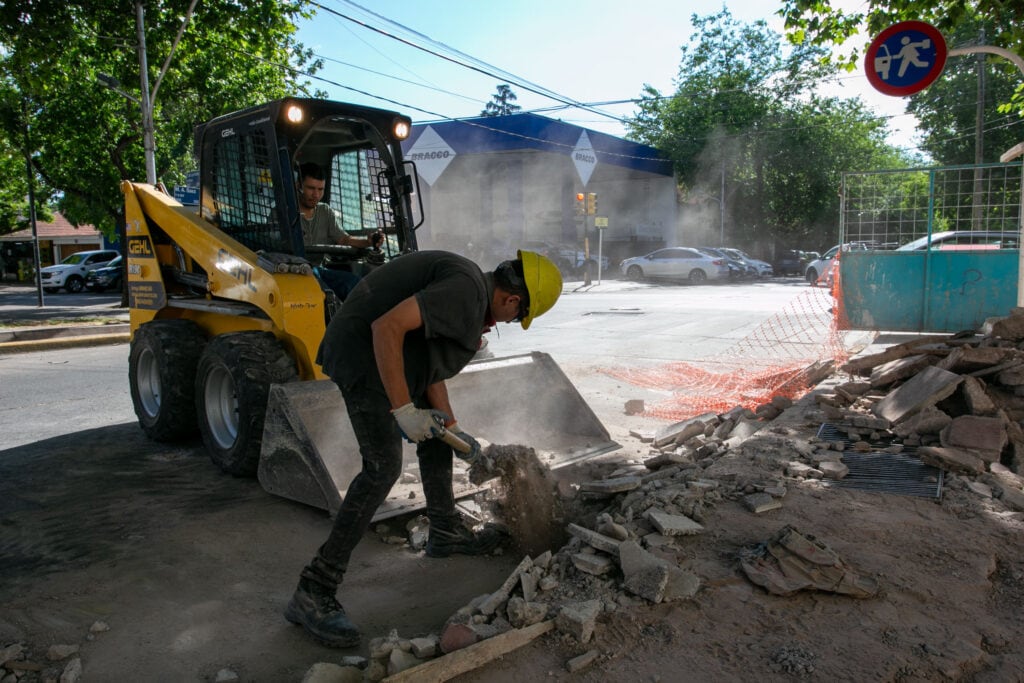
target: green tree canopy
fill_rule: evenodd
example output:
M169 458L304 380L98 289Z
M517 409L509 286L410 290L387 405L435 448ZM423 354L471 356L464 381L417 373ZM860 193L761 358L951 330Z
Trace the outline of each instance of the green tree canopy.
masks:
M802 249L833 245L838 229L838 192L842 172L898 165L896 152L885 144L885 123L873 117L859 101L816 97L812 88L833 69L822 65L823 50L810 44L786 51L783 38L769 29L763 20L748 25L734 20L726 9L716 15L692 18L697 31L692 42L684 46L674 94L665 96L647 85L641 98L636 116L630 123L630 136L663 151L673 160L681 187L685 240L717 241L721 234L727 241L768 253L779 244ZM696 226L685 226L687 212L700 216ZM713 208L725 208L724 227Z
M487 117L502 116L514 113L522 109L519 105L514 104L517 99L516 95L508 84L498 84L496 93L492 97L492 101L486 103L485 108L480 115Z
M951 47L963 47L977 44L977 34L963 29L968 26L977 26L979 22L986 26L985 44L1005 49L1024 57L1024 2L999 0L869 0L851 12L833 6L832 0L785 0L778 14L784 18L787 38L794 44L809 44L836 48L835 61L849 71L859 68L859 61L872 39L890 25L907 20L917 20L931 23L942 33ZM1014 76L1016 88L1013 98L1002 102L1006 111L1013 109L1024 116L1024 76L1019 68L1007 67ZM960 56L951 59L960 63L971 60ZM834 59L830 54L825 61ZM1001 58L1004 68L1007 61Z
M60 208L72 222L91 223L112 235L122 210L120 180L145 180L140 105L98 83L97 74L114 76L128 96L140 98L140 75L135 4L56 0L14 0L0 4L0 80L5 96L0 108L0 135L6 148L23 150L25 129L29 134L33 166L43 189L59 198ZM196 4L187 0L152 0L145 3L145 32L151 92L165 63L169 64L153 103L158 177L169 185L181 180L183 172L195 166L190 157L194 125L226 112L296 92L309 93L302 72L313 73L320 65L295 39L295 19L306 15L306 0L271 0L240 4L231 0L209 0ZM172 55L171 50L192 4L196 7Z

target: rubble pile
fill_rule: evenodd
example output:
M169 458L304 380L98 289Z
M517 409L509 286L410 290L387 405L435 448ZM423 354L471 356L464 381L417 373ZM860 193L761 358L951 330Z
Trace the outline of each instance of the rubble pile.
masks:
M545 624L579 646L590 642L601 614L632 606L692 598L701 588L701 577L687 564L686 538L703 533L713 507L726 501L739 502L751 515L782 507L788 489L847 476L843 455L847 450L897 453L912 445L921 461L946 471L948 485L987 500L995 510L1010 514L1024 510L1024 310L986 324L984 332L922 338L846 362L839 370L846 375L812 397L817 409L803 413L803 424L828 422L847 438L839 440L809 439L777 418L793 404L781 396L754 410L737 407L723 414L707 413L665 427L654 433L632 432L633 437L650 444L648 455L619 464L604 477L580 483L574 492L576 520L567 525L571 540L559 550L525 558L496 592L478 597L452 616L436 637L437 655L456 652L508 633ZM874 596L878 584L871 577L859 576L812 536L810 549L830 556L828 571L793 580L795 574L748 578L773 593L808 588L861 597ZM594 649L565 663L571 671L589 665L601 656ZM777 564L801 572L799 553ZM395 676L398 665L391 658L375 670ZM737 566L751 565L757 549L737 558ZM778 538L792 537L796 530L785 528ZM370 667L363 673L377 681ZM636 413L635 400L626 407Z
M0 648L0 680L4 683L33 683L39 681L46 683L76 683L82 675L83 669L79 643L50 645L44 652L37 652L25 642L15 642ZM93 640L97 635L110 630L106 622L96 621L90 627L86 640Z

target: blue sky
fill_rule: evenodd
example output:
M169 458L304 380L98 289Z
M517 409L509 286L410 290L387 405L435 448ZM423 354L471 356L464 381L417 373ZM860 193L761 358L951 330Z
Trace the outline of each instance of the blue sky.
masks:
M646 82L667 94L673 91L680 59L680 49L692 35L691 15L713 15L726 5L737 20L764 19L781 34L781 20L773 14L779 6L759 0L699 0L693 3L664 0L510 0L503 2L442 0L318 0L325 7L464 62L474 62L482 71L506 71L528 87L512 86L524 110L541 110L561 105L554 99L530 92L529 87L554 92L571 101L592 103L637 98ZM327 61L318 76L355 90L316 81L334 99L395 109L411 116L416 122L478 115L504 78L479 73L382 35L320 9L315 20L300 23L299 39ZM878 116L892 116L890 142L911 147L915 121L903 113L903 100L875 93L861 69L823 92L844 97L861 96ZM538 112L616 136L625 133L619 118L635 113L634 104L600 106L610 117L574 108ZM361 93L377 94L393 102L373 98Z

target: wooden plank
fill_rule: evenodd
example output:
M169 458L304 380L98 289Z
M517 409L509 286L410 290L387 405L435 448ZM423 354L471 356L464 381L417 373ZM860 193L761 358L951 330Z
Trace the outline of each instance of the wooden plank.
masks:
M384 683L400 683L408 681L419 683L440 683L477 668L521 647L554 628L553 618L521 629L514 629L395 674L384 679Z

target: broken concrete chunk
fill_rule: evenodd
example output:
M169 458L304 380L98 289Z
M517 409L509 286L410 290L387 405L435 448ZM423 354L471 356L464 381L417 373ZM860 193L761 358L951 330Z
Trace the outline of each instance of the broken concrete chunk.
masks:
M822 472L824 479L839 480L845 478L849 473L849 468L843 462L823 462L819 464L819 468Z
M1008 441L1007 432L1004 422L1001 418L970 415L964 415L953 419L940 435L942 445L946 447L958 447L988 451L988 454L978 453L987 462L995 462Z
M970 414L974 415L983 416L994 415L998 409L991 397L987 393L984 382L976 377L966 376L960 387L960 391Z
M438 653L440 644L438 636L432 635L431 636L414 638L410 639L411 651L413 655L419 659L427 659L433 657Z
M760 492L744 496L742 500L744 506L750 511L756 514L783 507L781 501L764 492Z
M531 558L526 556L504 582L501 587L480 604L479 611L483 614L488 615L493 614L500 604L504 603L508 598L514 586L518 583L520 574L526 571L532 566L532 562Z
M608 479L597 481L584 482L580 484L580 491L611 494L629 491L638 488L641 484L641 478L634 476L628 476L612 479Z
M644 399L630 399L625 402L624 411L626 415L635 415L642 414L645 409Z
M898 381L917 374L926 367L932 364L932 358L927 355L914 355L890 361L874 368L871 373L869 383L872 388L886 387Z
M81 659L79 657L75 657L68 662L61 674L59 681L61 683L76 683L80 680L83 670Z
M302 678L302 683L361 683L364 679L362 670L353 666L343 666L328 662L317 662L310 666Z
M622 551L620 555L620 565L624 578L623 587L633 594L655 603L693 597L699 589L700 581L699 577L643 549L634 541L629 541L622 544Z
M57 644L50 646L47 652L47 659L54 661L62 660L79 651L79 646L76 644Z
M613 539L581 526L571 523L567 527L568 532L582 541L595 548L616 556L618 552L619 541Z
M974 453L965 449L923 446L917 449L917 454L923 463L951 472L977 475L985 472L985 462Z
M748 438L759 431L764 427L765 423L757 419L743 417L738 420L735 426L728 436L731 441L733 439L744 440Z
M556 625L560 632L573 636L582 643L589 642L595 628L597 619L602 609L602 604L600 600L590 600L580 603L571 603L563 606L556 618Z
M941 410L933 406L924 409L894 427L893 431L899 436L906 438L913 435L938 434L952 421L952 417Z
M630 429L629 435L637 439L642 443L652 443L655 437L655 432L651 430Z
M598 658L599 654L598 650L592 649L585 653L569 660L566 664L567 671L571 673L575 673L585 668Z
M571 558L574 565L577 569L591 575L600 576L611 572L614 568L614 562L606 555L582 553L574 553Z
M822 478L823 474L820 470L803 463L796 461L792 461L786 464L785 472L790 476L807 479L818 479Z
M690 518L683 515L673 514L668 513L652 508L646 512L647 517L658 531L664 535L669 536L675 536L694 535L704 532L704 527Z
M871 410L876 416L884 418L895 424L944 399L951 395L962 381L962 376L929 365L901 386L892 391L872 406Z
M687 440L698 434L703 434L707 425L718 420L716 413L706 413L662 428L656 433L653 445L659 447Z

